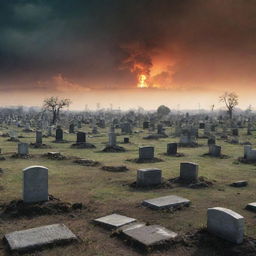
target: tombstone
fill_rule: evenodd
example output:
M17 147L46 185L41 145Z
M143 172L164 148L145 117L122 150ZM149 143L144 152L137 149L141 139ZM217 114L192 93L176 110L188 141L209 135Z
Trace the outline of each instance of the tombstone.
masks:
M154 168L149 168L145 169L141 169L137 170L137 180L136 184L139 186L152 186L161 184L162 180L162 172L160 169Z
M136 219L132 218L117 214L112 214L100 218L94 219L94 222L103 226L107 228L108 229L116 229L121 227L125 225L127 225L136 221Z
M188 145L196 143L196 137L194 133L191 129L184 129L181 131L180 140L180 144Z
M4 237L7 242L9 247L12 252L22 253L26 252L30 252L33 250L39 250L44 247L52 245L56 245L57 243L62 244L77 240L77 237L63 224L55 224L51 225L43 226L25 230L12 232L5 235Z
M46 167L40 166L32 166L25 168L23 171L23 201L26 203L33 203L43 201L48 201L48 170Z
M17 138L17 132L13 130L11 130L9 134L10 136L10 138L15 139Z
M129 138L127 137L124 138L124 143L129 143Z
M116 134L111 132L107 135L109 136L109 146L113 147L116 146Z
M212 137L208 138L207 144L210 145L214 145L216 142L216 140L215 136L210 136Z
M177 143L168 143L167 146L167 155L176 155L177 153Z
M63 131L59 126L56 130L56 136L55 137L56 141L63 141Z
M130 123L123 123L121 127L121 131L122 133L126 133L131 134L132 132L131 126Z
M154 157L154 147L150 146L142 146L144 147L139 147L139 159L153 159Z
M247 160L252 161L256 161L256 149L252 149L252 146L250 145L245 145L244 148L244 158Z
M205 123L199 123L199 129L204 129L205 127Z
M149 123L150 122L146 121L144 122L143 123L143 129L148 129L149 127Z
M98 134L98 129L95 125L92 130L92 134Z
M189 182L196 182L198 179L198 172L199 166L197 164L190 162L182 162L184 163L180 163L180 178L182 181Z
M77 132L77 138L76 143L86 143L86 133L84 132Z
M50 125L48 128L47 134L48 136L52 136L52 127Z
M237 213L229 209L220 207L217 207L213 208L209 208L207 211L207 230L211 233L224 239L237 244L241 244L243 242L244 228L244 217Z
M36 131L36 144L42 144L42 131Z
M237 128L233 129L232 130L232 135L235 136L239 136L239 132Z
M174 208L184 206L189 206L191 202L188 199L184 198L174 195L168 195L170 196L165 196L151 199L145 200L141 204L145 206L154 209L163 209Z
M82 127L81 121L78 121L77 125L78 129L81 129Z
M69 133L74 133L74 130L75 126L72 122L69 126Z
M216 157L220 157L221 155L221 146L219 146L212 144L213 145L209 145L209 155Z
M164 133L164 129L162 124L158 124L157 127L157 134L163 134Z
M28 155L29 153L29 145L26 143L18 143L18 154L21 155Z

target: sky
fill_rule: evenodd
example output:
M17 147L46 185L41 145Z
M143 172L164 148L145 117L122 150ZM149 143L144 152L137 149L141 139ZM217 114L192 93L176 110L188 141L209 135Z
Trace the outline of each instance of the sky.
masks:
M239 107L245 108L250 104L256 108L255 100L256 62L256 0L250 0L71 0L2 0L0 4L0 105L32 105L41 106L44 98L51 96L67 97L72 99L71 109L84 109L85 105L94 109L99 102L103 108L111 106L126 109L140 107L147 109L153 109L162 104L177 109L194 109L201 108L210 109L210 105L222 106L218 99L225 91L236 92L239 96Z

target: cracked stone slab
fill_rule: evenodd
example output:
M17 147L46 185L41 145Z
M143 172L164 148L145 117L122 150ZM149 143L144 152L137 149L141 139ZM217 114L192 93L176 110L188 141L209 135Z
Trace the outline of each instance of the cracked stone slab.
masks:
M25 230L17 231L12 232L5 235L4 238L6 240L11 251L22 252L35 250L47 246L55 244L62 244L71 242L77 240L77 237L63 224L55 224L51 225L43 226Z
M178 236L178 234L165 228L158 225L151 225L149 226L145 226L134 228L126 229L122 232L126 237L139 243L146 247L148 247L155 246L174 239Z
M99 218L95 219L94 222L103 226L109 229L115 229L120 227L131 223L136 221L136 219L132 218L117 214L112 214Z
M157 209L162 209L173 208L181 206L189 206L190 202L191 204L190 200L174 195L169 195L171 196L167 196L151 199L142 201L142 205L146 206L150 208Z

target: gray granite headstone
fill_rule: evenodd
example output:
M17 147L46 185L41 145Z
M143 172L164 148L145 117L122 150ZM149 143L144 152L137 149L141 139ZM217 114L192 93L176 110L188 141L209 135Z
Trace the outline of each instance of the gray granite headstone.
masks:
M146 186L157 185L161 184L162 180L162 172L160 169L154 168L149 168L145 169L141 169L137 170L137 185L140 186Z
M18 154L21 155L28 155L29 151L29 147L27 143L18 143Z
M48 170L46 167L40 166L32 166L25 168L23 171L23 201L26 203L30 203L43 201L47 201L48 199Z
M207 230L211 233L231 242L238 244L242 243L243 241L244 229L244 217L237 213L229 209L220 207L217 207L213 208L209 208L207 212Z
M180 163L180 179L187 182L194 182L198 180L198 172L199 166L197 164L190 162L182 162L184 163Z
M99 218L95 219L94 222L101 225L107 227L105 228L113 229L118 228L125 225L129 224L136 221L136 219L132 218L117 214L112 214Z
M36 131L36 144L42 144L42 131Z
M33 250L40 249L45 246L67 243L73 241L77 240L77 237L63 224L52 224L54 225L49 225L20 231L16 231L5 235L4 237L7 242L9 247L11 251L15 252L24 252Z
M154 147L150 146L142 146L144 147L139 147L139 159L153 159L154 157Z
M150 208L156 209L160 209L173 208L181 206L187 206L190 204L190 200L174 195L169 195L171 196L167 196L151 199L142 201L142 205L146 206Z

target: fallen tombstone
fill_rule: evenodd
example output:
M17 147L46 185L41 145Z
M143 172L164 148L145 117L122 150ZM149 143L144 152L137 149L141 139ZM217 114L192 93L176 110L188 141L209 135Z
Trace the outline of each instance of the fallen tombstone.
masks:
M120 227L131 223L136 221L136 219L132 218L117 214L112 214L100 218L94 219L94 221L95 223L103 226L108 229L115 229L120 228Z
M100 165L100 162L94 160L82 159L76 159L78 160L74 160L74 164L75 163L85 166L96 166Z
M64 156L59 152L49 152L45 154L43 154L43 156L49 158L47 159L58 160L63 160L67 158Z
M240 180L242 181L237 181L230 184L230 186L237 187L244 187L248 185L248 181L244 180Z
M164 209L173 208L177 208L185 206L189 206L191 202L188 199L184 198L174 195L169 195L171 196L167 196L151 199L142 201L142 205L153 209Z
M174 240L178 235L174 232L167 229L161 226L157 225L151 225L147 226L143 225L139 225L133 224L135 225L129 227L122 230L121 235L124 239L128 240L133 243L137 246L141 247L145 250L148 251L152 251L153 249L160 248L164 248L169 242Z
M256 202L251 203L247 204L246 209L250 211L256 212Z
M77 237L63 224L54 224L52 225L42 226L40 227L9 233L4 236L4 240L7 242L8 246L12 252L30 252L38 249L42 249L43 247L51 245L55 245L73 242L77 240Z
M106 171L113 172L125 172L129 170L126 166L122 165L123 166L103 166L102 169Z
M220 207L217 207L213 208L209 208L207 211L207 231L221 238L237 244L241 244L243 242L244 228L244 217L237 213L229 209Z

